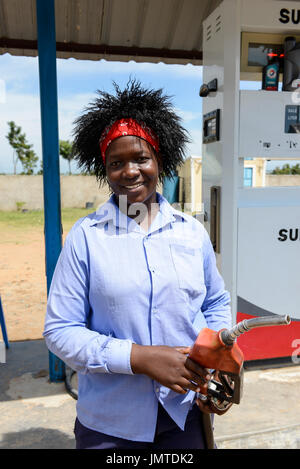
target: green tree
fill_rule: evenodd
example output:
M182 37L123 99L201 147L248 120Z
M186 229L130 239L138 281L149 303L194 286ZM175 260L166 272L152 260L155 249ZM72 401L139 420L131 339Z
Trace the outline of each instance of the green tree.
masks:
M69 175L71 175L71 161L74 157L72 147L73 149L73 147L72 143L67 140L60 140L59 143L59 153L62 157L68 161L69 169Z
M298 162L297 164L292 167L292 174L297 175L299 175L300 173L300 166Z
M14 174L16 174L16 167L18 160L21 162L23 169L22 173L28 175L33 174L35 168L38 160L37 156L32 148L32 145L27 142L25 133L21 133L21 127L16 125L14 121L8 122L9 128L9 132L6 137L13 148L13 154Z
M281 167L276 167L272 172L272 174L276 175L295 175L300 174L300 166L298 162L296 165L292 166L288 165L290 164L285 164L280 168Z
M23 174L30 175L34 173L34 169L37 165L38 157L32 149L30 144L30 148L29 148L25 150L20 158L23 168Z
M19 156L17 150L19 146L19 140L21 133L21 127L17 126L14 121L10 121L9 123L8 121L9 131L6 137L13 149L13 160L14 174L16 174L16 168Z
M38 172L36 173L39 175L43 175L43 160L41 160L40 163L40 168Z

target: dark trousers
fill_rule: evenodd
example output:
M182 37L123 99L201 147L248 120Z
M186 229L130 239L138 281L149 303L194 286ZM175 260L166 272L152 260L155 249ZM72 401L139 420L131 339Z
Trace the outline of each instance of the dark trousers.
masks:
M205 442L203 432L201 413L196 404L193 406L187 417L184 431L182 431L170 417L161 405L159 404L156 430L154 442L140 442L128 440L108 435L86 428L76 419L74 431L76 440L76 449L153 449L205 449Z

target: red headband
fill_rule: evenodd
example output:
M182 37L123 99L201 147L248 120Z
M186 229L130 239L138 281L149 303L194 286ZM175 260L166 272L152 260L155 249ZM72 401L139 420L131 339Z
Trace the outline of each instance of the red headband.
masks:
M158 139L149 128L141 125L133 119L129 118L130 119L121 119L113 123L112 126L106 128L102 134L99 143L102 157L105 165L105 153L108 147L114 139L124 136L128 135L132 136L136 136L145 140L153 147L157 153L159 149Z

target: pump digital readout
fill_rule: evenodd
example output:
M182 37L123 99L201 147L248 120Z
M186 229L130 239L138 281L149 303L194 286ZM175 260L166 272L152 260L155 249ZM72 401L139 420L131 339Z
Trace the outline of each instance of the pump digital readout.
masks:
M213 111L204 115L203 118L203 143L209 143L220 140L219 139L220 121L220 109L217 109Z

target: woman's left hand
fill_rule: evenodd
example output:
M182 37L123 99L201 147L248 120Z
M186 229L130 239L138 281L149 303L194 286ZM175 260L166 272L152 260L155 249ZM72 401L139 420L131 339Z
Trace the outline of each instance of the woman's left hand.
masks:
M201 411L205 413L214 413L218 415L222 415L228 411L231 407L234 404L231 402L224 402L216 401L216 406L215 403L211 399L207 398L207 400L203 400L199 398L197 400L196 398L196 403ZM220 381L218 375L218 370L216 370L213 375L213 379L219 381Z
M213 413L218 415L222 415L228 411L232 406L233 405L232 403L228 403L225 407L221 408L214 406L213 402L209 399L208 398L205 402L199 398L197 400L196 398L196 403L198 406L201 412L210 414Z

